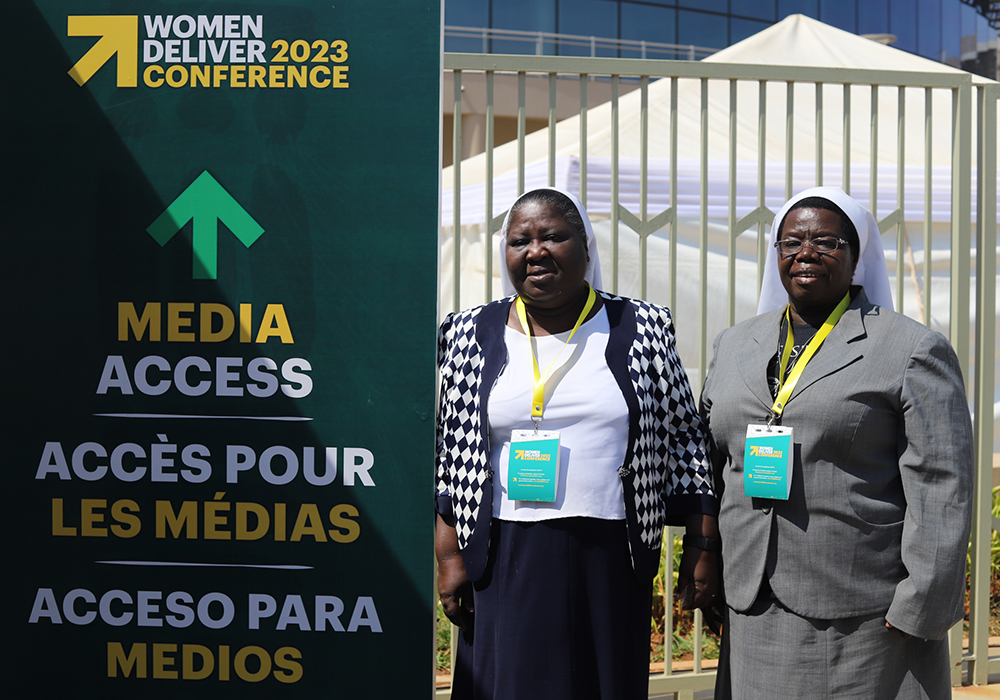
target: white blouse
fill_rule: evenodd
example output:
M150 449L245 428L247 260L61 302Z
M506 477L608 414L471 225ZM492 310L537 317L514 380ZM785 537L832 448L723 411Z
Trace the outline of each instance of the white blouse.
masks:
M625 459L629 425L627 404L607 364L605 356L610 329L606 310L602 308L594 317L582 324L569 345L565 345L570 332L530 338L543 374L554 356L559 355L545 386L544 416L539 429L560 431L560 463L555 503L544 503L508 500L507 495L508 456L512 429L533 429L531 414L533 371L527 336L507 326L505 330L508 361L490 394L488 410L493 478L493 516L507 521L532 521L579 516L610 520L625 520L623 492L618 471Z

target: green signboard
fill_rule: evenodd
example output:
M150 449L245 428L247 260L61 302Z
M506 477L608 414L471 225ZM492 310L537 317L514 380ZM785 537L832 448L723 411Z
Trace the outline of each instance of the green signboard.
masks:
M380 0L285 1L15 0L4 3L1 32L13 58L2 78L4 334L2 400L4 697L158 698L203 697L415 697L430 692L433 653L432 536L434 350L441 3Z

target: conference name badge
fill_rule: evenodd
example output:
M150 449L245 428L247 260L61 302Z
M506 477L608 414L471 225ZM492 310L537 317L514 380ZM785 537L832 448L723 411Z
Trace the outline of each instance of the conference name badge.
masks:
M787 500L790 493L792 478L793 429L789 427L750 424L747 429L744 457L744 492L746 496L782 500Z
M508 499L518 501L555 502L559 468L559 448L560 436L558 431L513 430L511 438L508 463L507 485Z

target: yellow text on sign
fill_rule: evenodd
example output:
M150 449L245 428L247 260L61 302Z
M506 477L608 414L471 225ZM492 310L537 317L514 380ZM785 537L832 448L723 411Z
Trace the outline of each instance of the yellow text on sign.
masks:
M142 80L147 87L156 88L166 85L173 88L189 87L272 88L329 88L348 88L348 65L331 66L285 65L193 65L173 64L167 67L157 64L146 66Z

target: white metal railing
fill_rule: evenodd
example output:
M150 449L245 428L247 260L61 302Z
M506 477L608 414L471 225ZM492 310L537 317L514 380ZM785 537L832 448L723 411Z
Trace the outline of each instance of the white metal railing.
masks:
M611 52L620 58L699 60L718 51L717 49L698 46L567 34L544 32L451 26L445 25L444 38L464 38L481 40L481 52L485 54L493 53L494 41L507 48L511 43L532 46L535 55L562 54L567 52L577 56L582 48L591 58Z
M987 684L988 673L1000 671L1000 658L990 660L988 646L991 503L996 348L997 84L978 83L965 73L934 73L622 59L445 54L444 67L454 75L454 153L461 153L462 74L485 73L487 95L486 152L444 169L440 313L471 306L497 297L497 233L507 206L529 187L548 184L578 192L597 228L607 290L670 305L677 321L680 353L696 388L703 383L709 342L720 329L752 315L764 260L765 230L781 203L795 191L817 184L838 184L871 208L883 233L897 309L947 333L961 361L973 406L977 453L977 495L972 545L968 652L963 654L961 624L952 631L953 683L959 683L964 666L972 683ZM556 124L556 88L549 89L549 130L525 134L525 85L528 75L579 81L579 115ZM518 76L518 139L494 149L492 80L498 73ZM665 673L651 676L650 691L685 694L713 686L715 673L703 671L699 652L694 673L673 673L668 647ZM611 82L610 103L587 110L587 85L595 77ZM621 97L620 80L639 80L640 89Z

